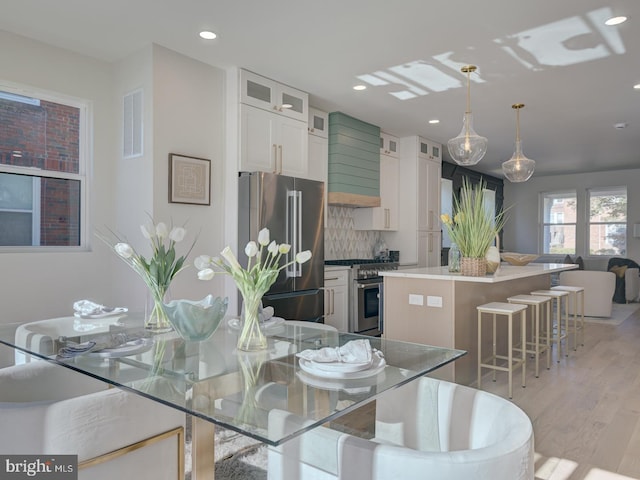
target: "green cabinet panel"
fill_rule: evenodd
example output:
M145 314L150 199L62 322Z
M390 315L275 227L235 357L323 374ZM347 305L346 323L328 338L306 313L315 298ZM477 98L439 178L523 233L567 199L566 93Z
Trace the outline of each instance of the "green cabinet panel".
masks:
M375 197L380 197L380 149L379 144L380 128L339 112L329 113L329 152L328 175L328 191Z

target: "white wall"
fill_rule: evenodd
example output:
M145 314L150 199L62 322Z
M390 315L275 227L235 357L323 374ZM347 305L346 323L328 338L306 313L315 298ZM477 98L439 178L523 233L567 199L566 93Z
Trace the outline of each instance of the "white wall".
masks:
M515 184L505 181L504 190L505 206L513 205L508 213L509 219L504 230L504 250L525 253L538 253L538 241L540 234L538 227L539 193L570 189L576 189L579 200L584 205L586 201L586 193L588 188L611 186L626 186L628 198L627 249L627 257L640 261L640 238L632 238L633 224L640 223L640 169L541 177L535 176L525 183ZM586 242L583 232L577 232L577 254L582 255L588 268L606 270L607 258L590 257L585 256ZM578 215L586 215L586 212L578 212Z
M1 253L2 277L0 288L3 314L0 324L70 315L74 300L88 298L105 304L127 306L133 310L141 310L145 302L145 286L136 274L93 234L93 227L106 231L108 227L126 238L137 248L147 247L138 227L151 215L158 221L173 222L174 226L186 224L188 236L180 246L186 250L197 235L197 243L189 258L189 265L195 256L202 253L217 254L224 246L224 169L225 72L158 46L149 46L115 64L101 62L0 31L0 81L22 84L89 100L92 104L94 133L93 150L92 198L90 208L90 251L75 253ZM212 193L210 206L168 204L168 156L170 152L212 159ZM122 159L122 95L137 88L144 90L144 155L140 159ZM203 298L207 293L224 294L222 280L199 282L192 266L177 277L171 289L174 298Z
M93 144L92 199L89 206L92 225L105 225L113 222L114 217L113 160L116 150L114 139L114 110L112 97L113 83L112 71L109 65L98 61L5 32L0 31L0 84L4 81L29 86L46 91L80 98L91 102L94 128ZM66 253L0 253L1 276L0 295L3 310L0 323L8 323L66 315L72 312L72 304L76 299L89 298L111 302L111 280L108 273L110 253L103 248L84 252Z
M159 46L153 46L153 74L154 84L153 101L154 209L154 217L171 221L176 225L186 224L188 235L184 247L188 247L196 236L197 241L190 259L200 254L217 255L224 247L224 218L225 212L224 195L225 187L224 124L225 120L224 97L225 71L191 59ZM177 153L211 160L211 206L168 203L168 153ZM208 283L197 280L195 267L191 267L177 276L171 288L172 295L177 298L199 299L210 293L223 296L223 278L217 277Z

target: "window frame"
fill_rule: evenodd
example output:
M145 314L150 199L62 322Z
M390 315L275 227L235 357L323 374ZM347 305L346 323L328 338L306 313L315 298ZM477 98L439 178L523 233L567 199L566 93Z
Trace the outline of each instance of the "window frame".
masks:
M538 221L539 228L538 249L541 255L553 255L557 256L572 255L578 255L579 249L578 245L579 229L579 199L577 189L563 189L554 191L540 192L539 197L539 204L538 208L539 222ZM545 229L552 226L573 226L575 230L574 250L572 253L566 252L555 253L551 252L545 252ZM550 197L565 198L574 198L576 203L576 217L574 222L567 222L557 223L545 221L545 199Z
M80 204L80 226L79 230L80 240L79 245L56 246L43 246L39 245L23 246L0 246L0 253L45 252L77 252L90 250L90 243L88 239L88 233L90 229L89 219L90 201L89 183L91 176L93 132L92 123L92 103L88 100L83 99L28 86L18 85L0 79L0 90L8 93L62 104L79 109L78 156L78 173L48 170L43 170L36 168L11 165L0 163L0 173L24 175L34 178L48 178L78 181L80 186L79 200Z
M627 186L606 186L604 187L592 187L586 189L585 228L585 251L586 255L596 258L604 258L620 256L626 256L628 251L628 190ZM626 206L625 215L623 220L609 221L601 221L593 222L591 219L591 198L594 193L602 195L606 192L612 192L611 195L616 195L616 191L622 193L624 190L624 195L627 201ZM604 254L591 253L591 225L623 225L625 233L624 248L620 253Z

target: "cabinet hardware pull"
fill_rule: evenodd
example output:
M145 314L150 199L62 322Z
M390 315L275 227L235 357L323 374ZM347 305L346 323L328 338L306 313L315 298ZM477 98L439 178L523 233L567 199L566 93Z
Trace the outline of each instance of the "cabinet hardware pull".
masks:
M325 283L327 281L332 281L339 280L339 277L333 277L329 278L324 278Z
M278 173L282 174L283 162L283 147L284 146L280 145L278 146L280 155L279 154L280 160L280 165Z
M334 289L331 289L331 296L330 294L331 300L330 304L331 306L331 314L333 315L335 312L335 299L334 297L335 293Z
M274 165L274 169L272 173L278 173L277 169L278 165L277 166L278 161L277 154L277 146L278 145L274 144L272 146L273 151Z

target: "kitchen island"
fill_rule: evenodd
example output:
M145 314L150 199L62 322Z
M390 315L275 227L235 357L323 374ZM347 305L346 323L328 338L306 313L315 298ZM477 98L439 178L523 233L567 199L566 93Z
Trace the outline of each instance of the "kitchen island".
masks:
M513 266L503 263L496 273L480 277L472 277L448 272L448 267L430 267L381 272L384 277L384 338L465 350L468 354L453 364L446 366L437 373L438 378L466 385L475 384L477 379L477 306L494 301L506 302L507 297L519 294L528 294L534 290L551 288L551 274L578 268L572 264L530 264L526 266ZM483 335L483 349L491 347L491 336L488 330ZM498 324L499 335L507 329ZM503 342L504 338L498 338L499 349Z

